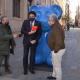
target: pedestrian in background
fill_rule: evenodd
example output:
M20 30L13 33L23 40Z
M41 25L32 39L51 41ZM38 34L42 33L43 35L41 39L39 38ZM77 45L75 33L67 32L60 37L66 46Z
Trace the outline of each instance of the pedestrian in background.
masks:
M51 76L50 76L46 78L50 79L62 80L62 67L61 69L62 56L64 55L65 51L65 42L64 44L65 36L64 31L61 25L58 20L57 16L54 14L53 14L49 16L49 21L48 21L51 28L51 30L48 36L48 46L50 47L52 55L52 59L53 71Z
M71 30L70 29L70 25L68 21L67 26L67 31Z
M24 74L25 76L28 72L28 67L29 69L29 70L33 75L35 73L34 68L35 62L35 58L36 48L38 44L38 41L41 35L41 31L42 33L41 28L41 23L35 19L36 17L36 13L34 11L30 11L32 12L29 12L28 16L28 20L24 20L21 31L22 32L20 33L24 35L23 43L24 49L23 62ZM30 49L30 57L28 62L29 51ZM29 60L30 62L29 67L28 64Z

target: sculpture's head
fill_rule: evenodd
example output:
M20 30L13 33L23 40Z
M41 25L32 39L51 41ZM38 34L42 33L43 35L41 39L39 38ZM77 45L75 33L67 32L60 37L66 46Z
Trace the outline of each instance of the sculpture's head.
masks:
M55 14L57 15L58 19L60 19L62 15L62 10L60 6L58 5L45 6L35 5L30 7L30 11L35 11L37 15L36 19L39 21L41 21L43 26L42 29L43 27L43 31L45 31L49 29L48 22L48 16L54 13Z

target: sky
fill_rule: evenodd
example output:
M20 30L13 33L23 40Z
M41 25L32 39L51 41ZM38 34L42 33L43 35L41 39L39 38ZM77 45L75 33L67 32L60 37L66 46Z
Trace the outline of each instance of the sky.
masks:
M69 0L70 6L70 15L72 19L75 19L76 11L79 1L80 0Z

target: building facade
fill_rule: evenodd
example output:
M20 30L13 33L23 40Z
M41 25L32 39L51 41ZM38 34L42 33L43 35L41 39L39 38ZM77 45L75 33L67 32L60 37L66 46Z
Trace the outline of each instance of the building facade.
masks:
M65 14L65 10L66 0L33 0L33 4L45 5L43 6L47 5L51 5L56 4L60 5L63 11L63 16Z
M60 5L63 11L62 18L61 17L60 22L63 26L65 26L65 22L66 24L65 19L66 18L63 18L65 16L66 12L66 4L67 0L33 0L33 4L39 5L43 5L43 6L47 5L51 5L55 4Z
M8 17L10 20L10 24L13 31L13 32L20 31L23 20L27 18L28 8L29 3L28 0L0 0L0 15L3 16L8 16ZM33 0L32 4L41 5L47 5L58 4L62 7L63 11L63 14L65 14L65 4L66 0Z
M76 11L75 22L76 26L79 27L80 27L80 6L79 4Z
M10 24L13 31L13 32L20 31L23 20L27 18L27 0L0 0L0 15L3 16L8 16L9 20L10 20Z

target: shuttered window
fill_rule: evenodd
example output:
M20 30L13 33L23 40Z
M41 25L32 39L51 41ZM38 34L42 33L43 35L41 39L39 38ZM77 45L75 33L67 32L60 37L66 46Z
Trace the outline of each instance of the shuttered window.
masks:
M13 17L17 17L20 18L20 0L13 0Z

